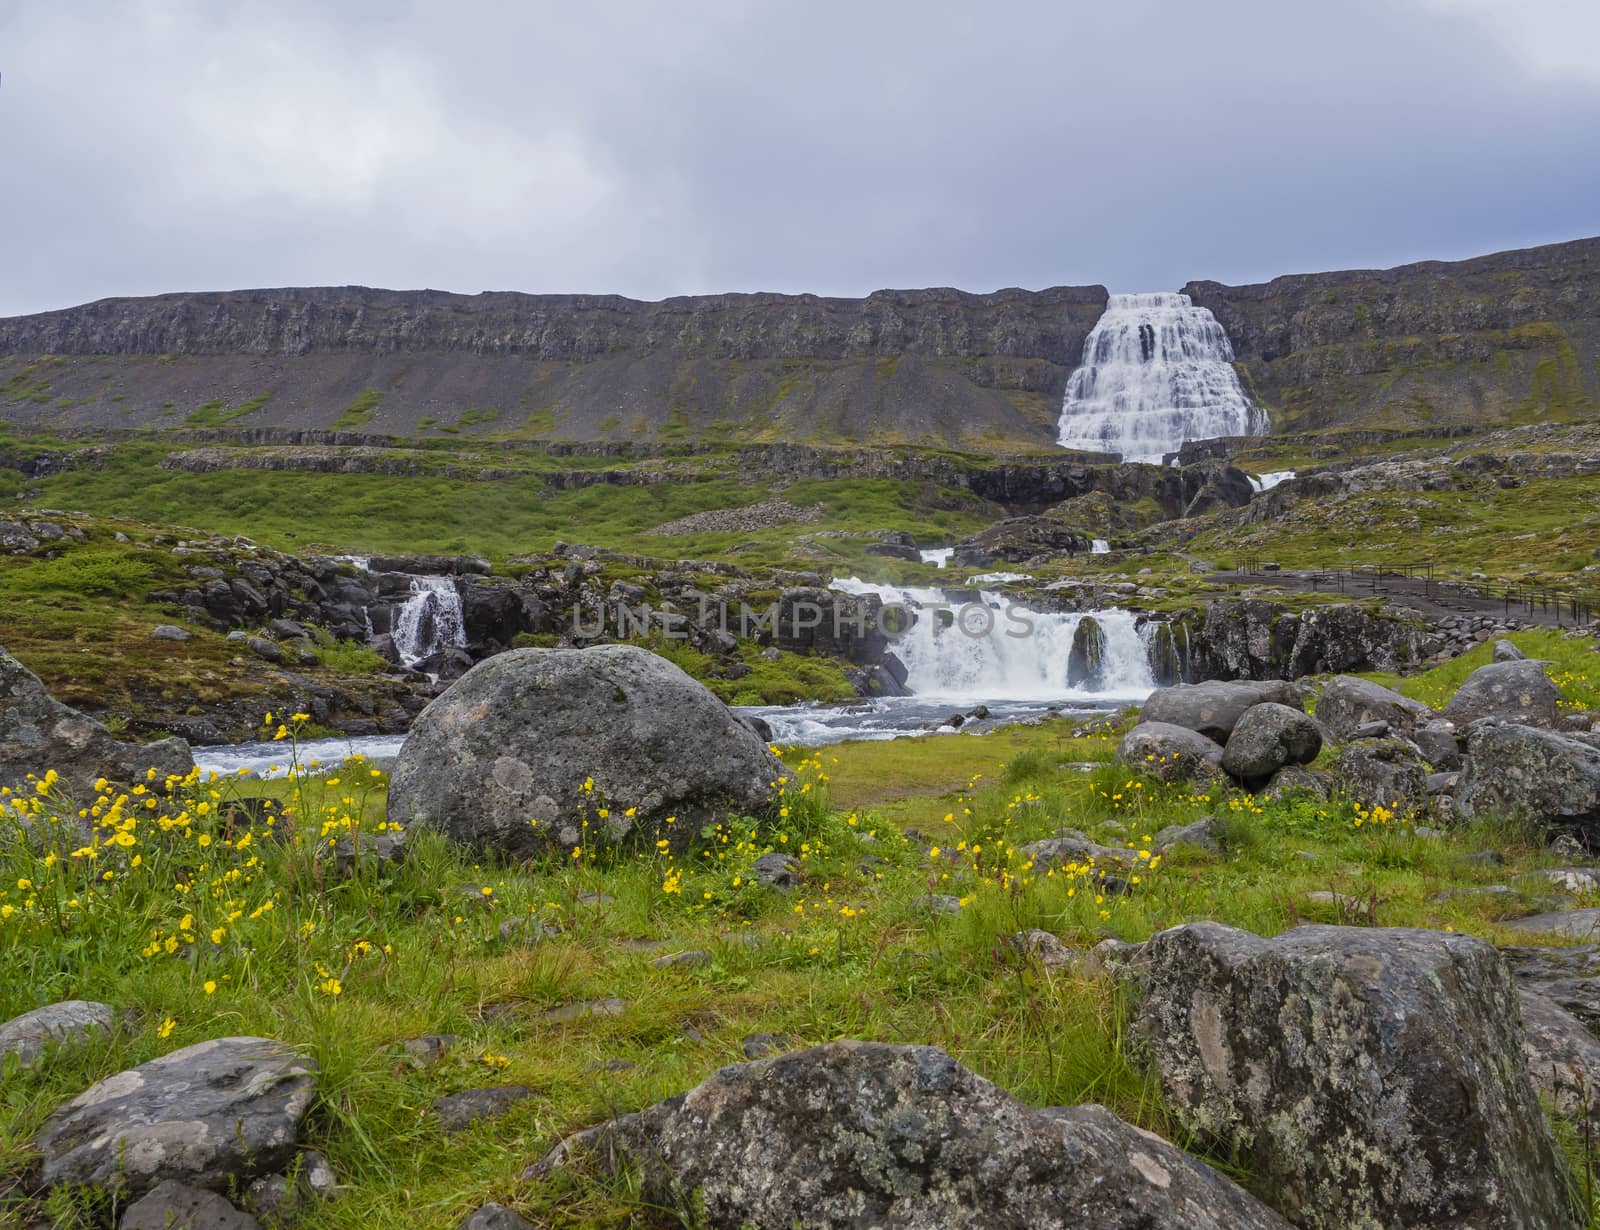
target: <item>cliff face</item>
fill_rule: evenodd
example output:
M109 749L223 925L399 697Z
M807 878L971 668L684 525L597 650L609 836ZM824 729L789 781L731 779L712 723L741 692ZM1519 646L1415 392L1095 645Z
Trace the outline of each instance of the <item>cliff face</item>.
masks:
M1459 424L1501 424L1591 417L1600 403L1600 238L1453 262L1427 262L1390 269L1287 276L1262 284L1234 287L1207 281L1189 283L1183 290L1215 314L1230 336L1250 392L1273 411L1276 429L1310 430L1345 425L1398 428Z
M1 321L0 414L70 426L338 426L398 432L485 428L550 438L842 438L896 442L1049 444L1067 377L1105 303L1106 290L1097 286L975 295L952 290L885 291L857 300L765 294L693 297L646 303L613 296L462 295L341 288L267 290L108 300L58 312Z

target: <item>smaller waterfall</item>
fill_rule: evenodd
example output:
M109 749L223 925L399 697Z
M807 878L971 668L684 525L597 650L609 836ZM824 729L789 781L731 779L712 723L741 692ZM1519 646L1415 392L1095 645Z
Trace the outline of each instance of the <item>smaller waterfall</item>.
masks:
M938 568L942 569L946 567L953 553L954 547L947 547L943 548L921 549L919 553L922 563L932 563Z
M411 579L409 597L395 614L392 633L395 647L404 665L411 667L446 648L466 648L467 642L460 596L451 577L418 576Z
M1110 546L1107 540L1099 539L1093 539L1091 543L1091 554L1108 554L1110 551Z
M1283 482L1296 478L1296 471L1290 470L1271 472L1265 472L1259 475L1247 475L1255 492L1260 493L1271 489Z

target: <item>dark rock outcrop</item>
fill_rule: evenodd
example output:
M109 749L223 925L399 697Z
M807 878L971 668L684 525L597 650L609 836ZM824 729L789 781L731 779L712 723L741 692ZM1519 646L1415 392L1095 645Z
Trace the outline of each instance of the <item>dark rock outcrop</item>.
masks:
M784 770L759 737L698 682L664 659L635 646L611 645L584 650L517 649L477 664L420 715L401 749L389 786L388 813L392 819L431 826L459 841L514 857L596 843L667 839L678 849L696 839L703 825L763 807Z
M1214 923L1197 923L1160 933L1149 942L1133 967L1145 990L1135 1029L1180 1120L1202 1136L1248 1157L1282 1213L1307 1230L1345 1230L1351 1226L1460 1227L1501 1230L1574 1228L1579 1224L1567 1173L1528 1079L1516 995L1509 974L1492 947L1470 936L1413 930L1302 926L1270 940Z
M1089 1226L1104 1230L1287 1230L1287 1222L1222 1177L1153 1135L1132 1128L1099 1105L1059 1108L1048 1114L1025 1106L935 1048L840 1042L722 1069L687 1093L571 1137L527 1173L537 1179L588 1157L608 1168L634 1165L650 1198L671 1209L695 1194L707 1225L718 1230L787 1230L800 1226L892 1226L904 1230L1057 1230Z

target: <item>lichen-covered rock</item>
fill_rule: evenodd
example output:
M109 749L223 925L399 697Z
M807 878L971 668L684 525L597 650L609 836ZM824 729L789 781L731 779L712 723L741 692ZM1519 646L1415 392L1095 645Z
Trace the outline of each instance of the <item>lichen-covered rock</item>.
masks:
M1084 615L1075 627L1068 659L1067 683L1069 687L1083 687L1093 690L1103 686L1105 670L1106 638L1101 625L1093 616Z
M1419 724L1411 733L1412 740L1432 767L1439 772L1455 772L1463 767L1463 759L1459 739L1459 731L1455 724L1447 719L1437 718Z
M1348 1230L1353 1227L1473 1227L1477 1230L1563 1229L1579 1225L1567 1173L1529 1082L1513 980L1493 948L1472 936L1415 930L1303 925L1271 940L1207 921L1171 929L1152 937L1135 967L1145 993L1136 1022L1137 1037L1157 1068L1165 1094L1183 1123L1206 1138L1247 1157L1282 1213L1307 1230Z
M1540 661L1532 660L1491 662L1470 674L1441 713L1462 728L1482 718L1493 717L1508 722L1547 727L1555 725L1562 693L1549 677Z
M1398 814L1417 812L1427 805L1427 766L1413 745L1399 738L1360 739L1348 744L1340 751L1333 773L1337 786L1346 796L1368 808L1382 806Z
M1428 706L1360 677L1341 675L1329 681L1317 697L1316 718L1338 742L1352 738L1361 727L1373 722L1386 722L1392 730L1406 734L1437 716Z
M1467 817L1493 817L1532 820L1552 830L1573 832L1587 840L1600 841L1600 748L1570 737L1524 725L1487 723L1474 728L1469 740L1469 756L1455 795L1458 808Z
M1238 720L1227 739L1220 766L1232 776L1248 781L1267 779L1285 765L1311 763L1322 748L1322 734L1317 721L1300 709L1272 702L1250 706Z
M789 1230L795 1227L880 1226L906 1230L1261 1230L1287 1230L1283 1219L1209 1168L1154 1136L1131 1127L1102 1107L1090 1105L1044 1113L1025 1106L935 1048L840 1042L723 1069L687 1093L570 1137L525 1176L536 1179L589 1156L602 1166L636 1165L649 1197L668 1207L685 1205L691 1192L704 1208L705 1224L718 1230Z
M1324 800L1328 797L1330 787L1328 777L1299 765L1288 765L1276 772L1261 793L1262 798L1275 802L1298 795L1315 800Z
M103 725L52 698L41 681L13 657L0 648L0 786L18 787L31 774L42 778L50 769L58 772L63 787L77 799L93 801L93 782L102 777L121 782L143 781L150 767L162 775L186 775L195 765L187 742L175 737L144 745L118 742Z
M115 1189L136 1197L168 1179L215 1191L284 1169L295 1155L298 1130L316 1092L315 1064L280 1043L257 1037L226 1037L196 1044L100 1081L52 1114L34 1141L45 1186L82 1185Z
M1189 728L1155 721L1142 721L1131 729L1120 741L1117 752L1119 762L1147 773L1163 781L1175 781L1192 779L1207 780L1219 777L1223 748L1213 740Z
M118 1224L118 1230L260 1230L260 1224L255 1217L240 1211L217 1193L169 1180L163 1182L128 1207Z
M1591 943L1565 947L1538 945L1517 945L1505 947L1500 950L1521 991L1531 991L1549 1000L1584 1023L1592 1030L1600 1031L1600 945Z
M1209 680L1194 684L1180 684L1153 692L1141 710L1141 721L1182 727L1199 733L1219 744L1225 744L1239 718L1254 705L1270 702L1303 709L1299 691L1291 684L1277 679L1262 682Z
M67 1044L85 1041L96 1031L110 1032L116 1026L116 1011L109 1005L90 1001L72 1000L38 1008L0 1025L0 1065L9 1054L15 1054L24 1068L35 1062L50 1044Z
M1548 1095L1558 1113L1571 1118L1600 1119L1600 1040L1577 1018L1554 1001L1534 991L1521 988L1520 997L1524 1036L1524 1049L1531 1077L1536 1087Z
M508 652L478 663L420 715L401 749L389 786L389 818L434 827L457 841L515 858L585 844L667 839L678 849L697 838L704 825L765 806L785 769L757 735L704 687L670 662L635 646L608 645L587 649L527 649Z

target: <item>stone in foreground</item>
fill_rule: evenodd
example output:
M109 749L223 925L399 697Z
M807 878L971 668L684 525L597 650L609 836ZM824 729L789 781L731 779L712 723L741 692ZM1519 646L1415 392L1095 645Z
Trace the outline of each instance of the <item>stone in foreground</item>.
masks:
M1126 733L1118 745L1118 761L1167 782L1194 779L1205 781L1219 777L1223 748L1210 738L1185 727L1154 721L1142 721Z
M615 844L641 833L649 842L665 836L678 848L697 838L702 826L758 809L773 798L773 782L787 772L758 736L704 687L668 661L635 646L609 645L586 649L524 649L500 654L477 664L420 715L402 747L389 787L388 814L394 820L431 826L455 840L515 858L583 844Z
M41 1158L41 1179L46 1186L83 1185L114 1189L136 1197L169 1179L204 1189L221 1190L282 1169L294 1158L299 1127L316 1093L315 1064L278 1042L256 1037L229 1037L199 1043L101 1081L55 1112L34 1141Z
M116 1026L116 1011L109 1005L90 1001L72 1000L38 1008L0 1025L0 1063L10 1054L16 1054L22 1067L31 1066L51 1044L73 1044L85 1041L96 1031L110 1032Z
M166 1180L128 1207L118 1225L119 1230L259 1230L260 1224L256 1218L239 1210L217 1193Z
M1162 932L1149 941L1136 967L1146 990L1136 1027L1175 1111L1192 1131L1248 1158L1282 1213L1306 1230L1346 1230L1350 1227L1472 1227L1476 1230L1560 1229L1579 1225L1567 1173L1530 1084L1516 994L1508 971L1492 947L1472 937L1421 930L1302 926L1270 940L1206 921Z
M61 775L62 784L78 801L93 800L93 783L102 776L118 782L144 781L147 769L154 767L161 775L186 775L195 765L188 744L175 737L144 745L117 741L103 725L51 697L42 682L13 657L0 648L0 786L17 787L31 774L41 778L53 768Z
M587 1158L607 1167L637 1165L647 1196L671 1208L702 1201L707 1225L717 1230L787 1230L792 1227L891 1226L901 1230L1122 1230L1286 1230L1288 1223L1229 1181L1155 1136L1131 1127L1102 1107L1088 1105L1048 1115L1021 1104L938 1049L846 1041L723 1069L687 1093L571 1137L526 1174L533 1179Z
M1316 720L1299 709L1271 701L1249 707L1240 718L1228 738L1221 761L1221 767L1232 776L1248 781L1264 781L1286 765L1304 765L1314 761L1322 747L1322 734Z
M1141 712L1141 721L1179 726L1203 735L1219 744L1225 743L1239 719L1253 705L1270 702L1303 709L1299 691L1293 684L1280 680L1258 681L1233 681L1211 680L1195 684L1181 684L1157 690L1148 698Z

